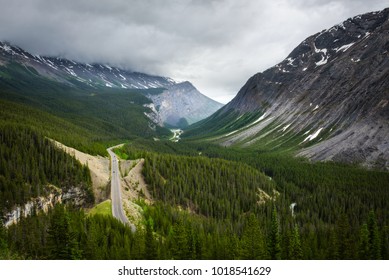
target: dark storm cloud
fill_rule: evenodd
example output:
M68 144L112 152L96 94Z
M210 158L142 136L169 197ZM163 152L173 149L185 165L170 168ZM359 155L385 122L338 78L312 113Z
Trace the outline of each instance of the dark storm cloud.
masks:
M0 40L7 40L34 53L54 56L58 55L86 62L102 62L139 71L169 76L179 79L191 80L202 92L220 100L231 98L251 75L279 62L299 43L308 36L358 14L384 8L387 1L370 1L348 0L339 1L301 0L288 1L284 0L263 1L233 0L196 1L168 0L163 1L155 0L83 0L71 1L49 0L0 0Z

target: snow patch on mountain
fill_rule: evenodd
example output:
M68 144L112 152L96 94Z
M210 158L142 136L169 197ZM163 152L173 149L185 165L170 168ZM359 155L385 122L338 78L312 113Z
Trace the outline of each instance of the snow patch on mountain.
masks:
M302 143L306 142L307 141L311 141L315 139L316 137L317 139L317 137L323 128L319 128L315 133L307 136Z

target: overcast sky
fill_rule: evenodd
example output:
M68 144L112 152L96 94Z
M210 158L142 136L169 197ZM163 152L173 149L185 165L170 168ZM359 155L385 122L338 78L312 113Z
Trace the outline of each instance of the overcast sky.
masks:
M171 77L178 80L189 80L204 94L224 103L233 98L249 77L258 72L263 71L281 61L302 41L307 37L322 30L358 14L379 10L389 7L388 0L341 0L337 1L323 0L214 0L78 0L71 1L54 0L0 0L0 40L5 40L17 45L35 54L59 56L85 62L101 62L132 70Z

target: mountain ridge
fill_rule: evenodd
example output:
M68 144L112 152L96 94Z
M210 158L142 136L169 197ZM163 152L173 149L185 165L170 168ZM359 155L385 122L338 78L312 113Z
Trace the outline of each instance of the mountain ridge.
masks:
M277 147L293 148L299 151L298 155L321 161L331 160L354 163L360 163L367 166L376 166L389 169L389 144L387 140L389 133L389 89L389 62L388 58L389 40L389 8L379 12L369 13L350 18L342 23L310 36L300 44L281 62L265 71L252 76L241 89L233 100L215 114L198 126L197 133L205 133L205 127L209 128L208 133L216 127L222 128L216 141L225 146L235 145L273 149ZM247 123L241 122L241 116L257 114L257 118ZM229 118L229 122L222 121Z
M150 92L140 92L153 101L157 95L163 93L166 98L164 101L170 104L174 107L182 107L183 103L181 100L183 98L191 103L191 108L185 108L185 110L174 110L165 107L160 104L154 104L154 108L158 106L163 110L157 110L152 114L148 114L151 120L162 126L166 124L169 126L177 126L180 120L190 124L210 115L223 105L205 96L194 87L188 88L185 83L178 82L170 78L125 70L105 64L94 63L90 64L86 63L81 63L65 58L34 55L18 47L6 42L0 42L0 67L5 67L12 63L16 63L26 68L34 71L38 75L63 84L75 87L84 87L91 89L114 88L126 90L150 90ZM181 99L177 98L177 88L181 93ZM199 110L204 112L199 114ZM0 70L0 79L2 74Z

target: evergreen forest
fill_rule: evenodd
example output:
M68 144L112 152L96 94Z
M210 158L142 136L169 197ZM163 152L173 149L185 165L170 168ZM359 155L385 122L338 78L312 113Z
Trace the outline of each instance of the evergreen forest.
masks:
M168 129L151 125L145 114L151 111L143 106L149 102L141 90L94 89L84 86L72 87L42 77L17 64L1 68L0 87L0 214L0 259L249 259L374 259L389 259L389 172L363 168L356 165L328 162L313 162L295 157L290 146L283 149L223 147L200 138L196 124L186 137L178 142L169 141L170 133ZM133 202L140 208L141 218L137 221L135 233L110 215L95 214L91 210L97 203L93 190L90 168L55 146L52 139L89 154L107 157L107 148L122 143L128 143L114 151L124 161L144 158L142 174L152 199L148 201L142 192ZM258 114L242 117L243 125L258 118ZM20 213L16 222L5 224L6 219ZM48 207L26 208L33 201L34 205L46 203Z

